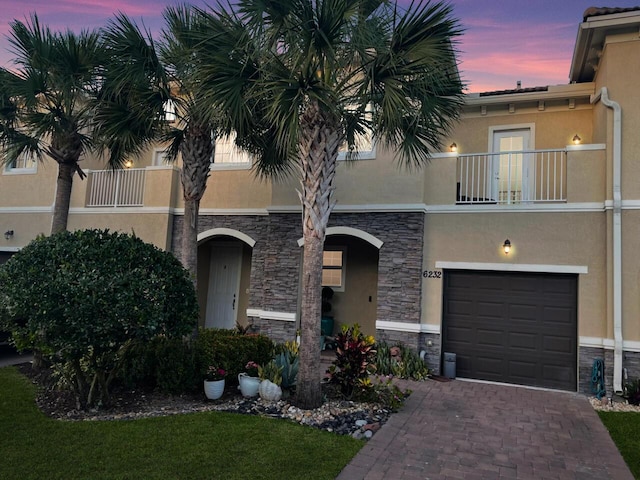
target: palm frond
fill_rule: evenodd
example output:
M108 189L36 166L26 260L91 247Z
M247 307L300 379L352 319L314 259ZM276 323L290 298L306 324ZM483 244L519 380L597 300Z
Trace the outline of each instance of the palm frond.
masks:
M109 150L109 164L113 167L120 168L129 156L138 154L161 136L168 126L164 119L166 103L172 99L169 81L162 63L158 55L155 43L149 31L142 28L124 14L118 14L102 31L105 59L101 72L102 78L102 86L96 97L93 125L100 148Z

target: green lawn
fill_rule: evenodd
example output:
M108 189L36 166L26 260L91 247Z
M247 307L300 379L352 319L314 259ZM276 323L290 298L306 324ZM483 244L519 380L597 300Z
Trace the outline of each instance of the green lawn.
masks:
M640 413L630 412L604 412L600 411L598 413L603 423L609 431L611 436L633 474L636 479L640 479Z
M2 434L0 438L0 479L164 479L333 479L363 445L360 441L280 420L217 412L208 412L129 421L97 422L67 422L46 418L34 405L34 386L13 368L2 368L0 372L0 421Z

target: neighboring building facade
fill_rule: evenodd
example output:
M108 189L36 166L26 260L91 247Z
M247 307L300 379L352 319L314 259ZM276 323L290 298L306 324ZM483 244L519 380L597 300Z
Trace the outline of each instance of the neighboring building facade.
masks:
M621 389L623 369L633 378L640 376L640 256L635 254L640 232L640 136L640 97L635 90L640 73L640 9L595 9L580 23L570 75L571 84L468 95L461 122L443 145L457 145L457 152L436 153L428 166L411 172L396 167L392 153L364 145L360 161L339 164L336 180L336 204L325 243L325 282L334 286L333 311L337 325L359 323L364 332L389 342L401 341L426 355L428 363L438 373L444 352L457 353L458 376L576 391L589 391L593 359L604 358L608 392ZM221 142L217 147L207 191L201 202L198 262L198 292L203 327L228 327L247 323L278 340L293 339L298 326L301 255L301 210L295 190L297 181L265 183L253 177L250 159ZM165 164L160 147L136 158L132 169L109 173L96 161L83 162L90 171L88 181L75 180L68 229L103 228L132 232L166 250L179 250L183 210L178 170ZM0 263L39 234L49 232L57 171L53 162L37 165L27 159L0 174L0 232L14 232L0 239Z

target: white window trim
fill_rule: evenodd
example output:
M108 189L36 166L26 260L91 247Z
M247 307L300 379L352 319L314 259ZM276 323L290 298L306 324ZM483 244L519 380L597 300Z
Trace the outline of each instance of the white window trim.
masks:
M248 162L228 163L219 164L211 163L210 170L213 171L236 170L250 170L252 167L252 161Z
M37 165L32 168L14 168L6 167L3 171L3 175L29 175L36 174L37 172Z
M376 148L375 141L371 141L373 142L372 150L358 151L357 156L351 159L355 161L366 160L371 160L376 158ZM347 152L339 152L337 159L339 161L346 161L347 157Z
M346 278L347 252L347 247L343 245L330 245L323 248L323 254L325 250L326 251L341 251L342 253L341 281L341 286L339 287L327 285L335 291L333 292L345 292ZM322 270L324 271L325 267L323 262ZM322 285L323 287L326 285Z
M37 157L33 163L33 167L25 168L13 168L8 164L4 165L3 174L8 175L36 174L37 172L38 161Z

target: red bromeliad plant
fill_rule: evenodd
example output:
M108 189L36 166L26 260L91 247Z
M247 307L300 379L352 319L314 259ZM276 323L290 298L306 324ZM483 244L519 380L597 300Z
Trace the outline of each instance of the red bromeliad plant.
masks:
M340 388L342 394L349 398L353 395L355 388L359 385L361 380L367 379L370 374L375 372L375 342L373 336L366 336L360 332L359 325L355 324L356 325L349 327L343 324L341 333L336 336L336 358L328 371L330 376L331 383L337 384Z

